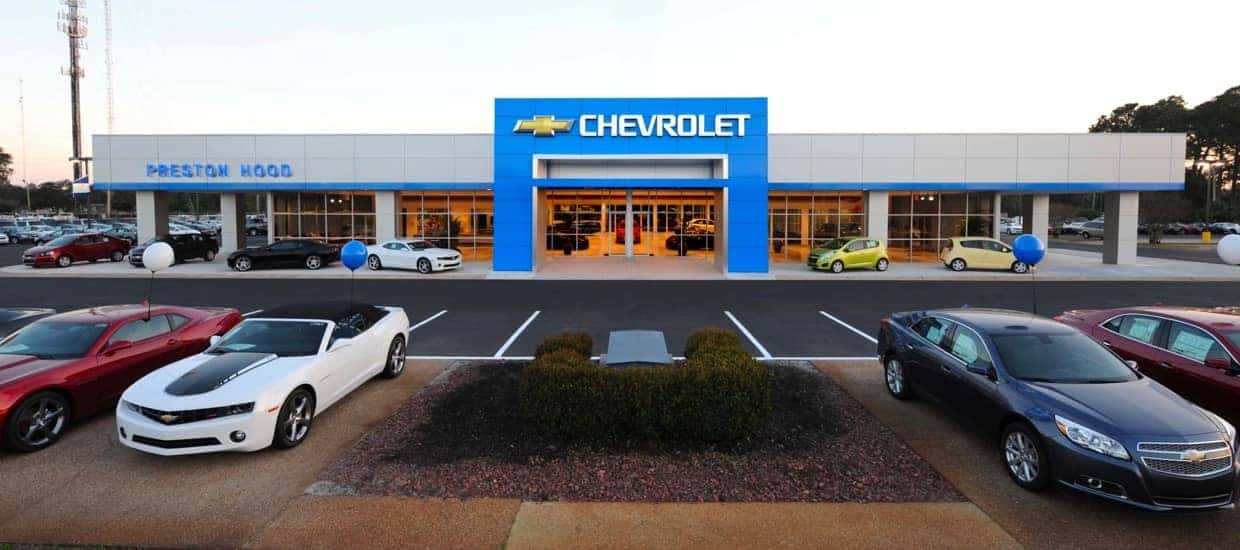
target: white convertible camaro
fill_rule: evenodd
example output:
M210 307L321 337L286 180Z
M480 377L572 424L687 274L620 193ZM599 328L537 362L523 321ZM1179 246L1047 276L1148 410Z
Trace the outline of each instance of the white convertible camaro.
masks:
M373 377L395 378L403 371L409 322L403 308L341 303L324 303L276 308L246 319L222 337L213 337L211 346L203 353L177 361L140 379L123 393L116 414L120 441L130 448L161 455L179 455L226 451L257 451L267 447L290 448L300 444L308 435L314 417Z
M455 250L436 247L427 240L394 240L367 247L367 266L372 270L379 270L385 268L414 269L423 274L457 268L461 266L461 253Z

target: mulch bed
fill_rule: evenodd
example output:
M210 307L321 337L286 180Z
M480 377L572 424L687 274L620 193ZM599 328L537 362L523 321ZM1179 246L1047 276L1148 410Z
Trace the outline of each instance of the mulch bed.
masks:
M771 364L773 413L752 436L726 447L643 447L620 449L601 449L570 446L526 427L518 412L518 384L523 364L455 364L410 399L395 415L378 425L326 472L323 482L334 494L446 497L494 497L536 500L701 502L706 501L795 501L862 502L958 501L963 497L928 464L825 375L808 364Z

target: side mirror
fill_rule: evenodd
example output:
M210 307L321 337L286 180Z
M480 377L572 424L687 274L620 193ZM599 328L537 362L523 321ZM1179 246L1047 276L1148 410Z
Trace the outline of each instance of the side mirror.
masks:
M1205 360L1205 365L1208 367L1223 370L1232 370L1235 366L1229 358L1212 357Z
M1137 361L1133 360L1125 360L1124 362L1131 368L1136 371L1139 371L1139 365Z
M989 362L975 361L966 366L968 372L985 377L992 380L996 379L994 368Z
M122 340L109 343L104 350L104 355L111 355L115 353L132 347L132 342L127 340Z
M216 346L218 343L222 341L222 337L218 335L212 335L209 339L209 346L212 347Z

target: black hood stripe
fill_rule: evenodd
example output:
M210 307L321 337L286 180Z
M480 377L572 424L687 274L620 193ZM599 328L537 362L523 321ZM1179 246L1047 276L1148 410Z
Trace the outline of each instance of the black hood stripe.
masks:
M165 390L170 395L179 396L196 395L210 392L224 385L238 376L275 358L275 354L236 352L223 354L212 358L193 368L169 384Z

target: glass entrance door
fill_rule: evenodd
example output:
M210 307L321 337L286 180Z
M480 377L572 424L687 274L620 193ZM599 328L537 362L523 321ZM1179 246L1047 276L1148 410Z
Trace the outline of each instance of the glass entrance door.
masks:
M546 252L555 256L604 256L619 257L634 256L713 257L715 248L715 192L709 190L593 189L555 189L546 192L547 224ZM631 251L626 250L627 218L631 212L633 229ZM564 248L572 248L571 254L564 254Z

